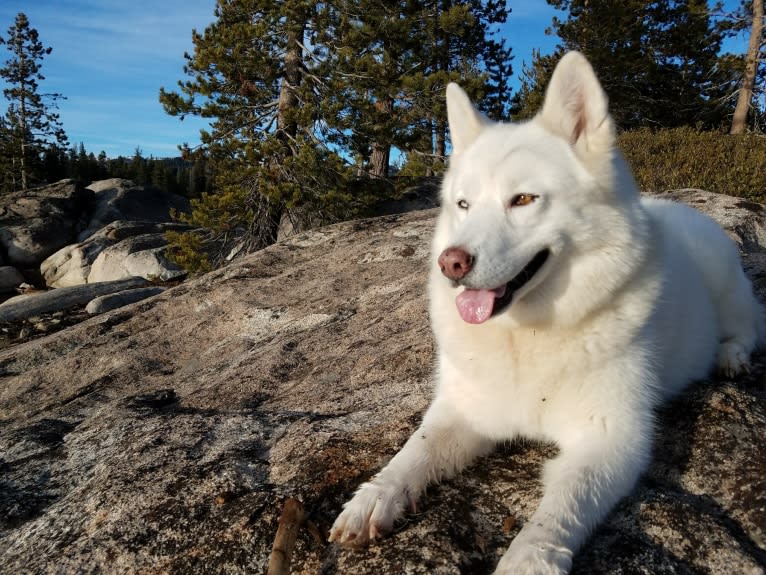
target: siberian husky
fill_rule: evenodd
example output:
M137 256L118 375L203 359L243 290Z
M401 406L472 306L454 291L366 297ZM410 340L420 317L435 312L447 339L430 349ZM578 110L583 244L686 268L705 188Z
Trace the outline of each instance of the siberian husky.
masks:
M544 497L496 566L496 574L567 574L578 547L621 498L630 492L650 459L655 407L691 382L705 377L715 365L729 376L746 369L760 331L761 308L742 269L737 248L717 224L689 207L639 195L630 172L615 146L615 127L607 108L607 98L586 58L572 51L561 59L550 81L543 108L533 120L520 124L495 124L483 117L455 83L447 88L448 115L453 151L442 189L442 206L432 245L430 312L438 351L435 396L418 429L379 475L361 486L334 523L329 540L357 546L388 532L429 483L452 475L502 441L521 435L555 442L561 451L543 469Z

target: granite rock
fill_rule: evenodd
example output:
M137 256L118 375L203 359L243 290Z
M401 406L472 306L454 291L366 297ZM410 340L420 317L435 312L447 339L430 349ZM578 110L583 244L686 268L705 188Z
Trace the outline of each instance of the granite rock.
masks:
M386 539L358 552L326 544L327 528L356 487L379 470L417 426L431 395L433 344L428 322L425 281L434 210L340 224L305 232L144 301L90 319L68 329L0 351L0 573L264 573L283 504L290 497L301 499L309 517L297 537L292 573L427 574L488 573L540 501L540 468L556 447L519 441L504 445L454 479L430 488L414 512ZM751 373L734 381L714 378L698 383L660 413L654 463L633 494L621 502L576 558L573 574L702 573L763 573L766 566L766 386L766 357L758 353ZM748 269L760 294L765 292L761 212L742 208L752 222L740 230Z
M143 277L131 277L119 280L67 287L48 291L35 291L11 298L0 304L0 322L9 322L27 319L42 314L66 310L74 307L81 306L100 296L145 286L147 282Z
M0 265L0 293L4 293L13 292L20 284L24 282L24 277L15 267L9 266L4 266Z
M166 281L183 277L187 274L182 268L168 259L166 255L168 243L164 233L147 233L126 238L100 252L91 265L87 279L88 283L111 281L137 276L149 279Z
M159 294L166 290L165 288L157 286L137 288L122 291L97 297L90 301L86 306L86 312L92 315L98 314L113 310L134 303L138 302Z
M121 220L127 221L168 222L172 220L171 212L188 212L190 208L188 198L175 194L164 192L151 186L140 186L129 180L118 178L112 178L91 183L87 188L94 193L94 208L85 229L80 232L78 241L82 241L113 222Z
M78 285L94 281L105 281L137 275L147 278L151 275L161 275L164 270L159 270L158 258L152 254L167 244L163 234L170 230L178 231L190 229L187 225L173 222L123 221L118 220L107 225L81 242L65 246L42 262L40 270L47 287L57 288ZM134 237L150 235L154 240L148 249L153 251L148 254L135 254L135 249L130 255L130 263L126 260L116 273L103 273L89 281L92 266L96 260L105 250L123 242L125 246L135 245ZM142 269L133 263L140 256L150 263L147 268ZM127 258L126 249L118 249L118 257Z
M0 197L0 249L5 254L5 262L20 269L35 268L47 257L62 247L74 241L92 206L93 192L82 188L79 184L72 180L63 180L57 183L25 191L6 194Z

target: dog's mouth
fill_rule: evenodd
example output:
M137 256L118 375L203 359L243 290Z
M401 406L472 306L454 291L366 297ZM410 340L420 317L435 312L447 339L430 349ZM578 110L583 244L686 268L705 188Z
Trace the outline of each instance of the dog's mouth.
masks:
M516 293L530 281L546 262L550 254L550 250L546 248L535 255L514 278L505 284L497 288L489 290L483 289L466 289L457 296L456 303L459 313L463 320L469 323L476 324L482 323L501 313L510 306Z

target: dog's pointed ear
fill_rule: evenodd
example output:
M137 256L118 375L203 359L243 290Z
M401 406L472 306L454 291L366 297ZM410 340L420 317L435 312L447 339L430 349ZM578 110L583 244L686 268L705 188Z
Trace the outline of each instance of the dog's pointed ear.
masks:
M452 82L446 87L446 95L448 118L453 154L458 154L470 146L482 130L489 122L472 104L467 94L456 83Z
M538 120L550 131L560 136L570 143L581 158L585 160L607 152L615 145L615 132L614 123L608 111L608 99L589 62L581 53L573 51L564 55L555 68L548 86L542 110L538 115Z

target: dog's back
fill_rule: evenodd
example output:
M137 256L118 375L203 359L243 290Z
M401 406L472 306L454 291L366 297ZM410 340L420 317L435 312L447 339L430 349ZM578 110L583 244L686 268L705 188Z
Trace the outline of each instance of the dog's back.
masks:
M708 355L703 349L690 359L699 366L704 366L707 358L715 359L718 369L726 375L731 376L747 368L750 354L758 341L763 325L763 308L755 297L749 280L744 273L736 245L714 220L685 205L652 197L642 198L642 204L649 213L664 238L663 247L665 252L664 273L679 285L673 289L678 293L667 302L659 302L667 306L690 307L690 314L697 316L704 313L705 303L689 301L701 297L694 295L703 288L714 310L711 318L690 317L678 309L665 309L667 313L683 326L670 327L671 331L681 330L680 334L688 343L704 336L715 334L716 350ZM675 386L668 382L665 388L672 396L684 382ZM685 380L702 378L707 372L689 374ZM679 345L669 342L667 347L674 349ZM665 336L660 335L661 341L666 341Z

